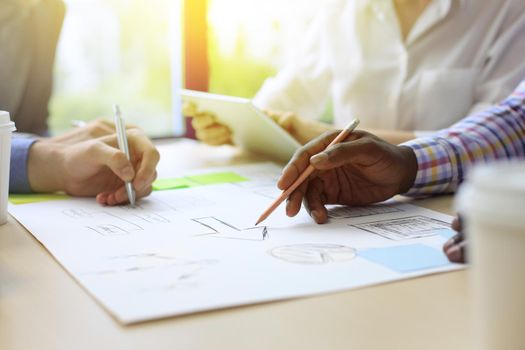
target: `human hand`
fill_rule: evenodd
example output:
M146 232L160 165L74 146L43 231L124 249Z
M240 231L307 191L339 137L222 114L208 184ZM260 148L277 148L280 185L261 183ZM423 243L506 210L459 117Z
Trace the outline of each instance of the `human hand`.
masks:
M115 133L115 127L114 123L102 119L98 119L88 123L84 126L74 128L65 133L61 135L56 136L44 139L41 141L48 142L57 143L72 144L91 139L98 138L103 136L110 135ZM126 130L137 129L137 127L132 125L126 124Z
M445 243L443 249L448 258L451 262L460 263L466 263L467 243L468 243L463 232L463 226L462 221L460 216L456 216L453 221L451 226L454 230L458 232L457 234Z
M192 117L192 125L195 130L197 139L207 144L216 146L226 144L232 144L232 131L227 127L219 122L213 113L204 111L198 112L195 104L187 102L183 104L183 113L185 116Z
M345 141L325 149L334 138L338 135L339 131L332 131L318 137L299 149L285 167L278 183L278 187L282 190L287 189L311 163L316 170L309 178L291 194L287 201L286 212L288 216L294 216L300 211L302 201L311 217L318 223L323 223L327 221L328 215L325 205L329 204L362 205L385 200L397 194L406 192L413 183L417 172L417 160L414 153L409 147L395 146L364 131L353 131Z
M138 198L150 195L152 188L152 184L156 177L156 166L159 160L159 153L149 139L138 129L127 130L130 153L132 161L128 161L124 153L119 150L117 144L117 138L115 134L105 136L72 144L67 144L52 142L36 142L30 149L28 165L28 175L31 188L36 192L48 192L63 191L74 196L95 196L98 203L106 205L113 205L125 203L128 199L124 185L124 181L131 181Z
M284 112L268 110L262 110L301 144L305 144L324 133L333 129L330 125L315 121L302 118L292 112Z

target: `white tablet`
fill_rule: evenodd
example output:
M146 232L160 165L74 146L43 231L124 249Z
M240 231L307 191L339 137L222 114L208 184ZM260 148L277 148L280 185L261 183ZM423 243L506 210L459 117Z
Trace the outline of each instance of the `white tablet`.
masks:
M252 152L264 154L276 159L283 161L288 161L296 150L301 146L298 142L275 122L263 112L252 104L251 100L243 98L220 95L188 90L181 90L182 101L194 103L200 112L210 112L214 114L219 122L229 127L233 131L233 143Z

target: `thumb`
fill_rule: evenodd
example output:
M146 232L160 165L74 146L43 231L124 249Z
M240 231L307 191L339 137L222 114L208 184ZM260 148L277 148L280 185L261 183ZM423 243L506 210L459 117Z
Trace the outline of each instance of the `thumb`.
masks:
M295 113L291 112L282 112L270 110L263 110L266 115L267 115L282 128L289 132L294 128L296 117Z
M287 112L281 115L280 115L277 121L278 124L284 129L289 132L293 131L295 128L295 126L297 119L295 114L291 112Z
M132 181L135 176L135 171L131 162L127 158L124 152L105 143L99 140L94 148L93 154L89 155L97 164L103 166L107 166L116 175L123 181Z
M370 142L367 140L359 139L359 140L340 143L329 147L324 151L311 157L310 162L312 166L319 170L326 170L340 167L346 164L354 162L358 162L364 158L362 157L368 157L368 151L370 151Z
M197 107L195 103L189 102L183 102L182 111L184 116L192 117L193 116L197 113Z

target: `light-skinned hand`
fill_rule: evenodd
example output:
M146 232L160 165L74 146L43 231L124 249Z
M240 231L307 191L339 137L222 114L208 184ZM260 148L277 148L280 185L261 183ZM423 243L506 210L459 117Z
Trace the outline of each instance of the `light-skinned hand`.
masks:
M77 196L95 196L98 203L105 205L111 205L122 204L128 201L127 195L124 185L124 181L131 181L138 198L150 195L152 188L152 184L156 177L156 169L160 156L152 142L139 129L132 129L127 131L128 142L132 161L128 161L124 153L118 149L117 138L115 134L100 137L71 144L38 141L30 149L28 165L28 175L31 188L36 192L50 192L63 191L70 195Z
M213 113L204 111L199 111L197 106L192 103L184 103L183 108L183 114L192 118L192 125L195 130L197 139L210 145L215 145L232 144L232 132L228 127L218 121L216 117ZM330 125L323 123L302 118L292 112L283 112L271 110L262 110L280 126L295 138L299 143L304 144L325 132L333 129Z
M413 183L417 172L417 161L414 153L409 147L395 146L373 135L363 131L355 131L343 142L332 146L325 150L331 141L338 135L340 131L331 131L313 140L298 150L284 169L277 186L283 191L288 188L311 163L317 169L306 181L291 194L287 201L286 212L288 216L295 216L299 212L302 202L312 218L318 223L323 223L327 221L328 215L325 205L330 204L355 205L363 205L385 200L397 194L406 192Z
M265 110L263 111L301 144L303 145L319 136L325 132L333 130L333 127L328 124L303 118L292 112L285 112L269 110Z
M62 143L71 144L104 136L114 134L115 132L115 127L114 123L106 120L101 119L97 119L88 123L82 127L77 127L73 128L65 133L61 135L55 136L48 138L42 139L42 141L47 142ZM126 124L126 129L129 130L133 129L137 129L137 127L130 124Z
M195 130L197 139L207 144L215 146L226 144L232 144L232 131L226 126L217 121L217 119L213 113L202 111L198 111L196 105L187 102L183 104L183 114L188 117L192 117L192 125Z

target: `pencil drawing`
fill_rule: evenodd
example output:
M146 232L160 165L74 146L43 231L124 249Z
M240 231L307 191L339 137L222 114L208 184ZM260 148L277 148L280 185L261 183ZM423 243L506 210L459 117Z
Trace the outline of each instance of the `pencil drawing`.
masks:
M268 253L275 258L288 262L297 264L316 265L325 264L348 261L354 259L356 256L356 249L344 245L334 244L312 243L307 244L301 244L287 245L275 247L269 250Z
M269 238L268 228L266 226L252 227L245 229L241 229L223 220L211 217L204 217L191 219L210 230L209 233L194 235L197 237L208 237L226 239L244 240L257 241L262 241Z
M402 212L403 210L397 207L391 205L379 204L380 205L360 206L339 206L333 207L328 210L328 214L329 218L334 219L339 219L361 217L375 215L393 213L398 212Z

